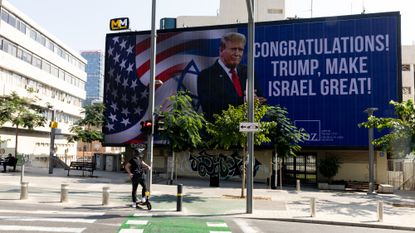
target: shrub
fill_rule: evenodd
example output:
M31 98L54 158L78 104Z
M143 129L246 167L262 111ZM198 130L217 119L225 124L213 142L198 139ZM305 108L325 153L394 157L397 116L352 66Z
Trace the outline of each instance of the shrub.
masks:
M328 178L328 182L331 183L331 179L338 173L338 169L340 168L340 162L338 158L336 157L326 157L324 158L319 160L318 164L319 172L324 176Z

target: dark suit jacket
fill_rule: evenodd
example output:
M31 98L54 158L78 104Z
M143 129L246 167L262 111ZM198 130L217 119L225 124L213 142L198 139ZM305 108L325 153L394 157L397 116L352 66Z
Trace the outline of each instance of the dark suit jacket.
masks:
M208 121L213 121L213 114L221 114L222 110L227 109L229 104L236 106L244 103L244 97L238 97L238 96L231 80L226 72L217 61L213 65L201 71L198 77L197 82L198 98L205 116ZM245 93L247 76L247 67L244 65L238 65L237 70L243 92ZM257 91L257 95L262 96L262 94L259 89L257 84L256 86Z

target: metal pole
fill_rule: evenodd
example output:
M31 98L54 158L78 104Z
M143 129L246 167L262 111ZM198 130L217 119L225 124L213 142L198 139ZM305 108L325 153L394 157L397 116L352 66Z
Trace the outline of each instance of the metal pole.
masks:
M183 184L178 184L177 187L177 197L176 210L178 211L182 211L183 193L182 195L183 191Z
M384 208L383 201L378 201L377 211L378 219L379 222L383 222L384 210Z
M310 213L311 217L315 217L316 215L316 202L315 197L312 197L310 200Z
M371 128L369 128L368 136L369 158L369 181L368 194L373 194L374 190L374 147L372 143L372 142L374 139L374 134L372 126ZM366 112L368 115L368 119L372 116L374 111L379 110L376 108L368 108L363 112Z
M151 32L151 46L150 67L150 71L149 94L149 105L148 110L151 122L152 122L151 131L148 137L147 155L149 164L149 166L153 167L153 145L154 123L154 113L155 91L156 57L156 30L155 26L156 22L156 0L152 0L152 9ZM147 178L148 187L148 191L151 192L152 176L152 171L149 171Z
M30 183L26 182L22 182L21 185L21 187L20 200L24 200L28 198L28 184Z
M61 184L61 197L60 201L61 203L66 202L68 202L68 188L69 184Z
M109 203L110 191L110 187L106 186L104 186L103 189L102 201L102 205L108 205Z
M248 71L247 75L248 89L247 93L248 113L248 122L254 122L254 45L255 25L254 20L255 14L254 10L255 0L246 0L248 13ZM247 141L248 147L248 158L247 181L247 186L246 209L246 213L252 213L253 205L253 161L255 160L254 153L254 137L253 132L248 132L248 137Z
M53 174L53 161L54 149L55 133L55 129L52 125L55 120L55 109L51 109L52 113L51 119L51 123L50 128L51 126L50 141L50 148L49 165L49 174Z

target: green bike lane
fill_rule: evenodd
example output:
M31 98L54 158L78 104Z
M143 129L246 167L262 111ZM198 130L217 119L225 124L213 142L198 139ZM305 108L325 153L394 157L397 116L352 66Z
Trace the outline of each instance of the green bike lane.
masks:
M223 219L209 218L187 217L184 216L180 217L176 216L154 216L150 217L136 216L131 216L122 224L119 233L156 233L158 232L163 233L167 232L172 233L230 233L232 232L227 225Z
M220 198L214 198L184 197L183 202L183 211L176 212L176 200L174 196L169 196L163 195L163 197L152 197L153 210L149 211L145 210L134 210L134 214L125 219L119 229L118 233L154 233L158 232L185 233L231 233L232 231L225 221L226 216L230 216L243 213L245 210L245 200L236 200Z

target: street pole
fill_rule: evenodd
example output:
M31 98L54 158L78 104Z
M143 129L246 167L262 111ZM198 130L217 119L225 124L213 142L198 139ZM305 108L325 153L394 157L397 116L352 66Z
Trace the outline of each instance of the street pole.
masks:
M54 153L55 131L56 130L55 127L54 123L55 119L55 110L54 108L50 108L52 112L50 127L51 128L50 139L50 147L49 164L49 174L53 174L53 159Z
M151 31L151 46L150 67L150 71L149 94L149 103L148 110L151 122L152 122L151 131L148 136L147 155L149 166L153 167L153 146L154 124L154 113L155 91L156 57L156 30L155 26L156 22L156 0L152 0L152 8ZM147 178L148 187L148 191L151 192L152 178L152 171L149 171Z
M254 55L254 37L255 31L254 14L254 10L255 0L246 0L248 13L248 70L247 76L248 88L247 92L248 116L248 122L254 123ZM254 155L254 136L253 132L248 132L247 145L248 143L248 158L247 181L247 185L246 208L246 213L253 213L253 167L255 158Z
M369 157L369 179L368 194L373 194L374 192L374 147L372 142L374 139L374 132L373 127L371 127L369 128L368 137ZM366 112L368 115L368 119L373 115L374 111L376 111L379 109L371 107L373 108L368 108L365 110L363 111Z

